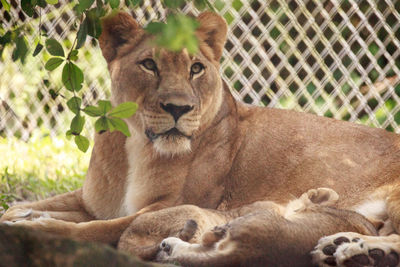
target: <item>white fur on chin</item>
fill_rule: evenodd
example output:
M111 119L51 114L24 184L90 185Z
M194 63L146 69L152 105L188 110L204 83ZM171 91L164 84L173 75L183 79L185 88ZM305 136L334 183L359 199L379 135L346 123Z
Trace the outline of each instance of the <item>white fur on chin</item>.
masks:
M191 152L191 140L185 137L181 136L161 136L154 140L154 144L153 144L155 149L160 155L167 156L172 156L185 154Z

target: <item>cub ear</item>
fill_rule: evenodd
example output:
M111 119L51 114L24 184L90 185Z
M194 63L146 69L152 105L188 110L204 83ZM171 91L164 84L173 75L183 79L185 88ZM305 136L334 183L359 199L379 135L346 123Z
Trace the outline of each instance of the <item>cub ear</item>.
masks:
M126 43L133 41L141 36L143 31L142 29L133 17L127 13L121 12L112 15L102 19L102 32L99 38L99 43L104 57L109 63L116 57L118 48L119 48Z
M197 18L200 24L200 25L196 32L198 37L200 41L206 43L210 47L213 52L214 58L218 63L220 60L226 39L227 31L228 30L227 25L224 19L219 15L213 12L206 11L200 14Z

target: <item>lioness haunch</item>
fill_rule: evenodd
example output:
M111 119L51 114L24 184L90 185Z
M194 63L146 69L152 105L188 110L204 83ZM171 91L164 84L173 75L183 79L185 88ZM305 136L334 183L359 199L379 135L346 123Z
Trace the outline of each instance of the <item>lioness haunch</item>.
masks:
M196 32L199 42L199 52L192 56L186 51L172 52L157 48L152 37L127 13L119 13L103 20L103 29L99 40L103 55L107 62L112 84L112 104L117 105L126 101L135 101L140 105L137 113L127 120L132 136L128 138L117 132L96 134L87 178L82 189L42 201L13 207L0 219L79 239L116 243L123 232L139 214L184 204L192 204L204 208L228 210L265 199L283 204L310 188L327 187L334 189L341 196L337 207L356 210L366 216L377 225L391 222L393 231L398 233L400 229L400 193L397 188L400 180L400 139L398 135L382 130L297 112L246 105L234 99L227 84L223 82L219 73L219 64L227 34L227 26L223 18L211 11L198 15L199 27ZM37 221L31 219L51 217Z

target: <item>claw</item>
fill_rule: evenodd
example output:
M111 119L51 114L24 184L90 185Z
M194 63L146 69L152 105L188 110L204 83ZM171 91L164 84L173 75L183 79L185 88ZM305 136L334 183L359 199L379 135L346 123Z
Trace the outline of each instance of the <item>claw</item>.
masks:
M32 209L22 209L16 212L16 216L23 218L25 218L31 215L32 213Z
M169 244L167 242L163 241L161 244L161 249L165 252L169 254L171 250L171 248Z

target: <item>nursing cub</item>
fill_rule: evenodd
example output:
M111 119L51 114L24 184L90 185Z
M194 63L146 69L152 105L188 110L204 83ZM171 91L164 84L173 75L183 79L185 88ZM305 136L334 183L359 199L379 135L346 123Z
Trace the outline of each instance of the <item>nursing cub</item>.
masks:
M261 201L235 209L224 212L200 208L192 205L184 205L144 214L138 217L124 233L119 243L118 248L147 260L156 260L164 262L177 263L184 266L286 266L307 267L311 266L312 262L310 253L320 237L342 231L350 231L370 235L376 235L376 231L373 225L362 216L355 212L336 209L332 207L338 201L338 196L333 190L324 188L310 190L286 205L281 205L268 201ZM163 240L167 236L172 236Z

